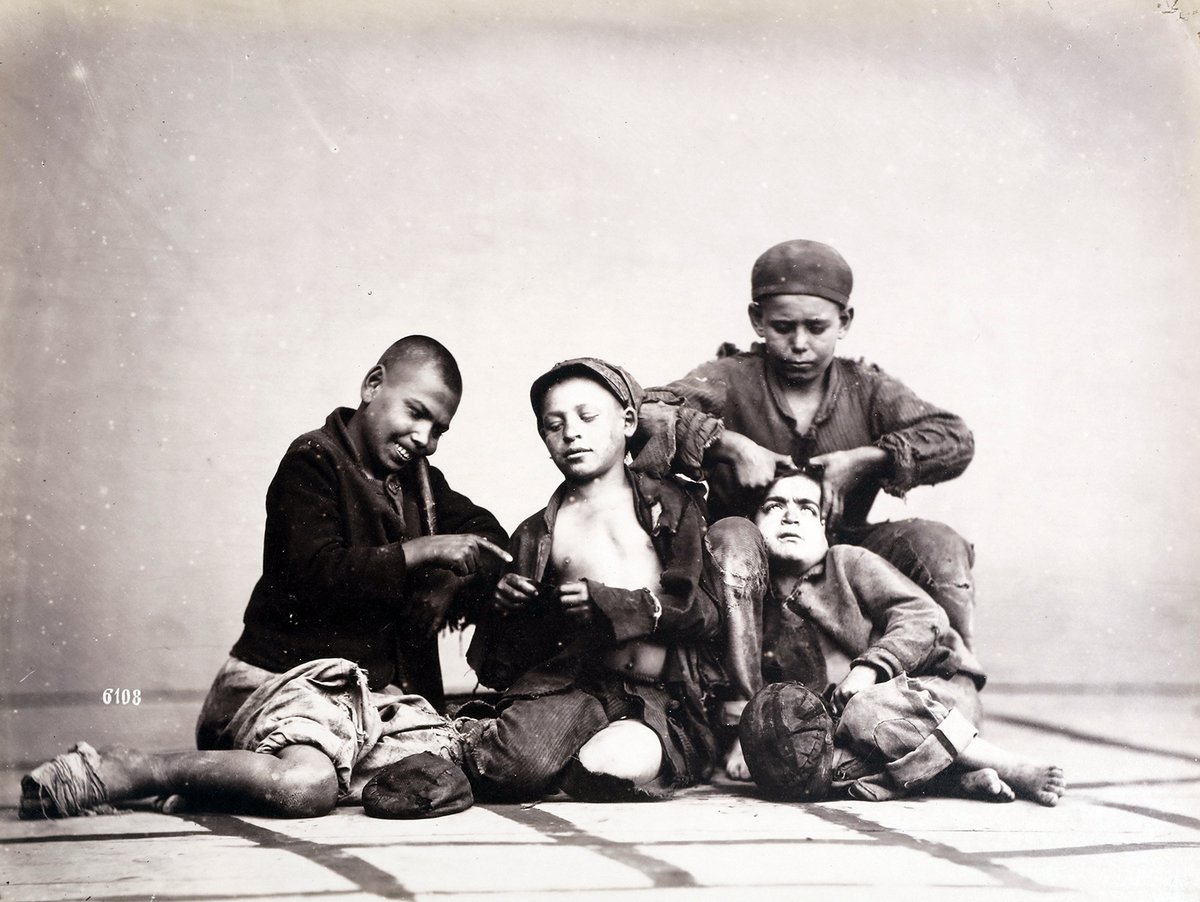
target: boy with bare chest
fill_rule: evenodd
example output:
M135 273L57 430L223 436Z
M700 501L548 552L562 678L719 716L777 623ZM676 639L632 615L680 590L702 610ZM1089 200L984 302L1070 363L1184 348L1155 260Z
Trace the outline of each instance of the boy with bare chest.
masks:
M505 690L494 717L468 728L466 768L477 794L492 799L534 799L560 788L579 798L653 798L708 776L713 747L699 688L699 647L717 633L720 615L712 593L703 588L704 506L694 485L632 473L625 467L626 443L634 431L641 388L626 371L592 357L562 362L534 382L530 395L543 440L564 480L546 508L520 525L511 544L513 563L496 588L493 617L479 628L468 657L484 684Z

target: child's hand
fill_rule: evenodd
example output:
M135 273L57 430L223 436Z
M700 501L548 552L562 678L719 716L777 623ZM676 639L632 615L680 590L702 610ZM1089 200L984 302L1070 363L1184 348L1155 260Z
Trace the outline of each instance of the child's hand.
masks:
M889 460L888 452L873 446L869 446L833 452L812 457L808 462L822 469L821 490L822 517L828 532L836 529L842 516L845 496L866 477L882 470Z
M526 607L537 595L538 587L534 581L514 573L507 573L500 581L493 595L493 608L503 615L519 611Z
M868 665L857 665L852 667L848 675L834 688L831 698L832 714L840 715L850 699L860 691L874 685L878 682L879 673L875 668Z
M794 467L792 459L786 455L776 453L758 444L741 434L726 431L719 442L720 450L717 456L731 465L737 485L744 489L762 489L770 483L779 469Z
M493 557L506 562L512 562L512 556L504 549L485 538L474 534L447 534L415 538L403 543L407 564L411 566L426 564L444 567L459 575L465 576L477 572L486 560Z
M596 606L590 595L590 591L586 582L581 581L564 582L559 588L560 602L565 615L571 620L581 624L589 621L593 618L596 611Z

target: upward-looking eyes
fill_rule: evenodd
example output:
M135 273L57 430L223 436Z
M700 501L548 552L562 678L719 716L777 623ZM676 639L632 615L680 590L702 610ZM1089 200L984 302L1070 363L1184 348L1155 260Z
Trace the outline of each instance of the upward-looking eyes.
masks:
M787 502L777 499L769 499L761 506L760 511L765 514L777 512L781 513L790 508L790 512L794 515L801 515L820 519L820 508L812 501L796 502Z

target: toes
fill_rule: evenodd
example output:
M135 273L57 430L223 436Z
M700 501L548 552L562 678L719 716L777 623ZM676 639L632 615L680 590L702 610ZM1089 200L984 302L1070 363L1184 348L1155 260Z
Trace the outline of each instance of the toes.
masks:
M731 779L739 781L749 781L751 778L748 767L743 760L733 761L726 762L725 773Z
M1014 800L1015 794L1011 787L1001 779L998 773L992 768L983 768L963 774L960 780L960 786L966 796L992 802L1008 802Z

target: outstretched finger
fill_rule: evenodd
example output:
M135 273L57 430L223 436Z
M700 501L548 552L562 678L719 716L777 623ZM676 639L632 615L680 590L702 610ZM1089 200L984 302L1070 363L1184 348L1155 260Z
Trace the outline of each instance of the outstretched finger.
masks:
M476 547L483 549L507 563L511 563L513 559L511 555L508 551L485 538L476 536Z

